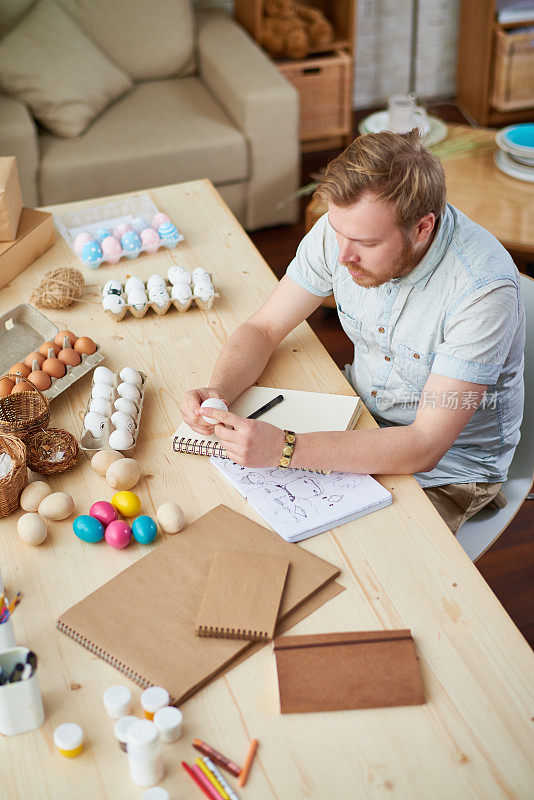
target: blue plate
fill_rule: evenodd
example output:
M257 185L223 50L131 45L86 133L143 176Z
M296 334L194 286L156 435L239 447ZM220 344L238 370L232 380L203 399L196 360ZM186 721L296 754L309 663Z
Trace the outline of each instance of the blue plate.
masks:
M509 144L524 148L534 149L534 124L530 123L526 123L510 127L503 134L503 140Z

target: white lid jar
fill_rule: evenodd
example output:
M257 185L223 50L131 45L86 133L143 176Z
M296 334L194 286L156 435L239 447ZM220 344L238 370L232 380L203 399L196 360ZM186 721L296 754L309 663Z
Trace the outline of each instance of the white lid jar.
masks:
M114 719L119 719L129 714L131 707L132 695L131 691L127 686L117 685L107 688L103 695L103 704L109 716Z
M120 749L124 752L126 752L127 733L130 726L135 722L140 721L138 717L131 715L126 715L117 720L114 727L114 733L120 745Z
M170 696L167 690L161 687L153 686L143 690L140 699L140 703L146 718L152 720L156 711L161 708L169 705L170 700Z
M129 726L127 733L126 743L131 777L134 783L141 786L151 786L157 783L163 778L164 768L161 750L161 744L158 731L154 723L146 719L137 721Z
M181 734L182 721L183 717L182 713L178 708L171 706L166 706L155 712L153 721L159 731L160 737L163 742L172 742L176 741L180 738Z
M54 731L54 742L60 753L64 756L70 758L76 757L82 752L83 746L83 731L81 727L74 723L65 723L58 726Z

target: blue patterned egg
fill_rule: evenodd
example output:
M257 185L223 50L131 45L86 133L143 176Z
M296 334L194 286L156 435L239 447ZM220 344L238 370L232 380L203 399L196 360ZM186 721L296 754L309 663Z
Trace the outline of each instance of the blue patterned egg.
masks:
M174 247L179 239L179 235L177 230L173 223L167 222L160 225L158 229L158 233L163 244L167 247Z
M112 236L111 232L107 229L103 228L97 231L96 235L96 239L101 243L106 238Z
M142 230L143 230L149 226L145 219L141 217L135 217L131 224L132 230L140 234Z
M91 240L84 245L82 252L82 262L94 270L99 267L103 259L103 253L100 244L95 240Z
M141 248L141 241L139 235L135 231L132 230L125 232L121 239L121 244L124 255L129 258L135 258L139 255Z

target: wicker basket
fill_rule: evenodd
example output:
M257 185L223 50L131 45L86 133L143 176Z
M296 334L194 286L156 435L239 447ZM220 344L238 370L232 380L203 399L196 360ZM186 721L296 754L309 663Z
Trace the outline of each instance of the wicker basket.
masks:
M352 59L344 52L338 52L334 55L308 59L304 61L281 63L277 64L278 69L298 90L300 98L300 112L299 137L301 141L306 141L349 134L352 128L351 90L352 82Z
M35 390L22 392L8 395L0 399L0 434L13 434L23 439L32 431L48 427L50 417L49 404L47 398L35 386ZM16 375L11 374L6 377L16 378Z
M7 434L0 434L0 452L6 452L11 458L13 466L11 472L5 477L0 479L0 517L6 516L18 508L20 495L28 482L26 463L26 448L21 439L15 436Z
M517 33L509 31L496 30L496 39L495 63L491 104L498 111L511 111L534 106L534 32L527 32Z
M46 430L34 431L27 435L25 442L27 449L27 464L33 472L48 475L63 472L76 464L79 450L77 441L71 433L61 429L50 428ZM56 461L56 455L60 453L64 454Z

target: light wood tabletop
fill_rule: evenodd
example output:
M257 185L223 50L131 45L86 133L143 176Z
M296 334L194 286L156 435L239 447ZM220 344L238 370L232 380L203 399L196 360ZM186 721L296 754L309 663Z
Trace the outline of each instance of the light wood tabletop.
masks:
M532 798L533 787L534 654L412 476L379 476L393 495L393 505L298 545L339 566L345 590L292 629L292 633L410 628L415 639L426 697L425 705L311 714L280 715L274 654L269 644L206 687L182 706L185 727L180 742L163 745L166 774L162 784L174 799L203 797L179 764L197 757L190 740L200 737L240 764L254 736L261 742L246 788L236 790L240 798L291 800L335 798ZM145 513L153 515L159 503L172 499L183 506L188 523L221 502L261 523L260 518L205 458L174 454L170 437L180 420L179 406L185 389L206 384L219 348L237 325L259 306L277 281L208 180L152 189L149 194L160 210L168 213L186 239L178 248L91 271L81 266L88 286L80 302L64 310L44 311L57 326L95 338L114 371L129 364L147 373L147 390L136 452L145 474L136 488ZM131 685L138 715L140 689L103 661L55 629L57 616L155 547L164 534L149 548L135 543L123 551L82 542L72 533L72 519L49 523L49 537L40 547L25 546L16 532L17 512L0 521L0 563L7 591L25 593L12 619L18 642L37 651L46 718L41 728L1 740L0 797L4 800L80 800L140 798L143 790L131 783L126 755L121 753L102 703L103 690L116 683ZM150 311L142 321L129 316L117 323L102 312L100 290L107 279L166 272L171 263L211 271L220 296L208 313L195 307L182 315L172 307L164 317ZM302 324L280 345L260 380L263 385L348 394L354 393L307 324ZM110 498L113 492L83 456L76 467L49 480L54 489L73 495L77 514L87 513L93 501ZM59 235L55 246L0 292L2 312L28 299L33 286L49 268L78 263ZM51 403L51 424L79 435L91 380L88 374ZM63 722L79 722L86 735L85 751L74 760L64 759L53 747L53 729ZM50 208L53 213L96 203L105 199ZM375 425L365 409L358 425Z

